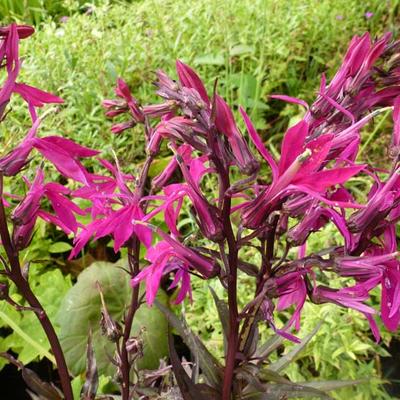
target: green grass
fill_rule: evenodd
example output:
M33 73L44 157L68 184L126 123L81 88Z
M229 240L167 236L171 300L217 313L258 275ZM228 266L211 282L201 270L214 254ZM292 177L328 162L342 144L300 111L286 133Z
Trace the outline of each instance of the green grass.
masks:
M161 68L173 74L175 59L179 58L197 68L210 90L215 79L219 78L219 91L232 103L237 101L247 108L272 145L277 145L282 131L289 119L299 112L299 108L268 100L268 94L278 92L301 97L308 101L313 100L321 72L326 71L330 77L337 66L352 36L368 30L373 34L378 34L388 28L393 28L399 1L393 1L391 9L379 0L361 2L357 0L317 1L284 0L226 1L223 8L218 1L147 0L142 2L99 6L90 14L74 14L64 23L49 19L38 25L35 36L23 41L21 52L25 58L22 80L59 94L67 101L59 112L49 117L44 125L46 131L61 132L81 143L98 148L118 148L126 164L140 160L142 156L142 135L139 129L130 138L126 135L118 138L109 133L109 123L104 119L101 101L107 97L113 97L113 85L118 76L124 77L142 103L154 99L152 82L155 70ZM28 123L26 109L14 104L15 113L1 128L5 145L23 135ZM363 14L367 11L375 12L373 18L367 20ZM25 120L25 127L21 129L20 120ZM280 116L281 123L273 123Z

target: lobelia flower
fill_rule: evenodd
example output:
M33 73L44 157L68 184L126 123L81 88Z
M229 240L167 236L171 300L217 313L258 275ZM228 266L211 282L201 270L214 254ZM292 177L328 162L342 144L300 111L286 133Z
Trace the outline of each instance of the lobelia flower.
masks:
M217 275L219 271L219 267L213 258L207 257L184 245L157 227L147 224L150 228L160 236L162 240L154 247L148 249L146 257L152 264L141 271L136 277L130 281L133 286L139 284L142 280L146 279L146 300L149 305L153 303L160 284L161 276L172 271L176 271L175 278L170 287L173 288L177 286L179 281L181 281L181 287L176 302L181 302L187 294L191 295L189 270L194 270L202 275L206 280Z
M87 183L91 179L90 175L78 159L92 157L100 153L99 152L80 145L68 139L58 136L49 136L42 138L37 138L37 131L42 119L37 118L34 122L31 128L21 143L16 148L0 159L0 171L6 176L13 176L22 170L29 161L28 158L33 148L37 149L44 157L54 164L55 167L66 177L73 179L78 182Z
M385 183L381 183L378 179L368 196L368 202L365 208L357 211L348 218L347 224L350 231L354 233L362 232L365 236L367 232L376 227L377 222L382 221L390 212L392 210L399 205L400 186L400 168L396 168Z
M13 211L11 215L14 227L13 235L14 243L19 250L23 249L29 244L36 220L39 217L58 226L66 233L76 233L78 226L74 213L82 215L86 213L65 196L70 193L69 189L57 183L44 183L44 174L42 169L38 169L36 176L29 189L28 193L18 206ZM54 215L40 209L41 201L43 197L47 197L55 213Z
M180 281L182 283L175 301L176 305L180 303L186 298L187 294L191 300L192 298L189 269L189 265L178 257L171 246L166 241L160 241L155 246L148 249L146 254L146 258L151 264L151 265L143 269L136 277L131 280L131 285L134 287L144 280L146 281L146 301L148 305L152 305L157 294L162 276L175 271L175 277L168 289L172 289L178 286Z
M234 119L233 114L229 107L226 103L220 96L216 95L216 115L215 122L217 129L223 133L227 138L235 160L241 172L251 176L259 170L259 164L250 150L246 142L238 129Z
M329 85L327 85L325 76L322 77L317 100L310 107L303 101L286 95L276 95L270 97L293 103L299 104L308 109L304 118L309 125L309 132L307 141L326 133L333 134L335 138L328 159L336 159L351 144L358 142L353 149L353 156L356 154L360 137L359 129L378 113L383 112L379 108L393 105L396 99L400 94L400 78L398 56L400 48L400 42L390 42L391 34L386 34L373 42L367 32L362 37L354 36L348 48L342 64ZM378 109L370 113L374 108Z
M258 135L245 112L241 110L251 138L261 154L271 167L273 179L271 185L267 187L251 202L243 209L243 225L254 230L264 224L268 215L278 205L277 200L288 195L288 190L302 193L315 194L324 194L328 188L346 181L365 167L363 165L320 170L331 147L333 135L323 135L307 143L305 141L308 131L308 124L303 120L298 123L287 131L283 139L281 149L281 157L278 165L264 147Z
M170 230L175 236L180 236L176 226L176 222L185 196L189 197L191 201L196 220L201 231L205 237L213 241L218 242L223 238L223 225L217 208L208 202L200 190L199 182L204 174L215 171L214 169L205 167L204 163L208 161L206 156L197 157L192 159L191 154L192 150L184 145L174 149L176 164L179 165L186 183L184 184L172 184L164 187L165 196L160 197L164 201L162 205L158 207L146 216L146 221L152 218L159 212L164 211L165 222ZM176 208L173 206L177 202L178 204Z
M89 158L99 154L99 152L80 145L68 139L58 136L49 136L42 138L32 138L32 146L37 149L40 153L54 165L61 174L76 181L87 185L91 178L89 173L84 167L79 160L81 158Z
M224 236L223 232L224 232L222 221L217 208L208 202L201 192L198 183L202 174L208 171L203 166L202 162L196 163L196 161L191 162L191 167L189 172L182 158L179 154L176 154L176 158L179 165L187 185L181 186L180 190L185 191L189 197L193 205L197 218L198 225L204 236L209 239L216 242L223 240ZM198 176L197 182L192 176ZM199 172L195 170L199 168Z
M155 189L159 189L165 186L170 179L177 170L179 166L176 157L172 157L170 161L161 173L155 177L152 181L152 187ZM185 164L189 163L192 157L191 156L193 149L189 144L183 144L176 149L177 154L181 156Z
M119 189L123 195L129 197L130 192L125 183L134 181L134 177L130 175L121 173L118 168L115 168L111 163L104 159L98 158L99 163L114 175L114 177L100 175L90 174L90 180L87 186L84 186L74 191L72 196L89 200L90 200L92 204L90 208L91 215L93 219L100 215L104 215L105 210L110 209L113 205L119 202L113 198L116 190Z
M258 163L236 125L232 112L228 105L219 95L215 95L215 125L218 130L226 136L232 152L234 161L242 172L249 175L253 174L258 171L259 167ZM209 110L211 110L211 104L205 88L201 80L193 69L192 70L189 66L178 60L176 64L177 71L181 85L188 88L193 89L197 91Z
M260 310L264 320L267 321L272 330L279 335L295 343L299 343L302 341L295 336L287 332L288 326L286 326L282 329L277 328L274 321L273 312L275 308L273 301L269 297L265 297L261 305Z
M63 100L57 96L25 84L16 82L20 68L19 51L18 53L19 39L28 37L34 32L33 28L28 27L23 25L19 26L12 24L10 26L2 29L0 35L3 39L0 49L0 57L2 65L5 65L7 70L7 78L0 92L0 116L3 114L5 107L9 101L12 93L18 93L28 104L32 120L35 121L37 118L35 107L41 107L47 103L63 103Z
M312 300L317 304L322 304L328 302L334 303L341 306L359 311L365 314L373 315L377 313L373 308L363 303L369 299L369 287L362 284L357 284L356 286L339 289L335 289L324 286L317 286L313 289Z
M18 53L19 41L19 37L17 25L13 23L9 27L3 28L3 32L1 32L0 37L2 37L2 41L0 49L0 60L1 66L6 68L7 72L7 77L5 82L0 91L0 116L2 116L6 106L10 99L20 68L19 51Z
M39 118L34 123L26 136L22 142L15 148L6 155L0 158L0 169L1 173L5 176L14 176L18 174L27 164L29 162L28 158L33 148L33 144L32 139L36 136L37 130L41 121Z
M85 196L94 202L98 208L95 214L101 217L94 220L82 229L80 233L74 239L74 247L70 254L70 258L74 258L94 235L94 241L105 236L112 235L114 239L114 251L116 252L135 234L138 238L146 247L150 247L152 239L152 234L150 229L146 226L135 223L142 220L145 216L140 204L140 200L139 196L128 188L126 181L131 178L120 172L119 167L115 168L108 163L103 161L103 165L105 165L114 173L115 177L113 187L119 189L119 193L109 191L109 193L97 191L99 188L92 181L88 183L90 190L81 190L77 195ZM120 206L120 209L115 209L114 205Z
M372 255L372 258L376 257L381 258L381 268L383 267L380 280L382 293L381 304L381 318L385 326L391 331L396 331L400 325L400 264L398 257L395 226L391 225L384 231L383 248L376 247L369 251Z
M310 206L304 213L304 216L300 222L292 228L287 231L287 238L288 242L295 246L300 246L304 244L311 233L316 232L326 225L330 220L334 223L345 240L346 248L351 248L352 238L347 228L345 218L333 209L319 206L315 204Z
M105 114L108 117L113 118L116 116L123 114L129 114L132 120L125 122L112 125L111 131L117 134L122 132L127 129L134 127L137 123L144 123L145 119L144 114L137 101L132 95L128 86L125 81L118 77L115 93L121 99L113 100L104 100L102 104L105 109L107 110Z
M179 116L168 119L164 119L157 125L153 134L159 135L162 137L189 144L195 149L203 153L208 153L208 148L205 139L205 133L198 123L185 117Z
M300 329L301 312L306 300L307 292L306 284L304 280L304 276L307 270L299 270L299 271L288 273L281 277L276 278L277 292L278 299L277 310L282 311L293 305L297 305L290 319L286 325L286 329L290 328L294 324L297 331Z
M41 90L37 88L21 83L15 83L13 91L18 94L27 102L31 116L31 117L34 122L37 118L36 107L42 107L46 104L57 103L62 103L65 101L59 97L47 92Z

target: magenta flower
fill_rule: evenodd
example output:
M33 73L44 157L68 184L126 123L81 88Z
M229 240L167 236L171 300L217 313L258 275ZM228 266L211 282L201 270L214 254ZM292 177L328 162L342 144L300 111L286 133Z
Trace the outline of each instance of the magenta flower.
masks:
M263 147L261 141L246 114L242 111L251 137L257 148L272 168L273 178L271 185L263 190L253 201L249 203L243 211L244 226L254 229L261 226L265 221L268 214L272 211L278 199L287 196L288 190L311 194L324 194L328 188L347 181L351 177L361 171L364 167L363 165L321 170L332 145L333 135L323 135L307 143L305 141L308 131L308 125L305 121L301 121L286 132L281 147L281 157L278 165L275 161Z
M253 154L251 152L246 142L237 127L231 110L224 100L220 96L216 95L216 117L215 122L217 129L227 136L234 158L241 172L250 175L258 171L259 165Z
M0 170L4 176L14 176L20 172L27 164L29 162L28 158L30 154L33 147L33 143L32 139L36 136L37 130L40 124L41 120L37 119L34 123L26 136L22 142L5 156L0 159Z
M208 202L202 193L198 185L201 175L207 171L204 167L201 161L197 163L195 159L191 164L190 172L179 154L177 154L176 157L179 164L186 183L186 185L181 185L178 189L186 192L192 203L196 214L198 226L205 237L213 241L218 242L222 240L224 236L223 233L223 225L217 208ZM197 181L193 177L198 177Z
M11 217L14 224L13 238L18 249L22 249L28 245L34 228L37 217L40 217L46 221L55 224L68 234L72 233L76 233L78 226L75 215L76 214L84 215L85 213L74 203L66 197L70 193L69 189L57 183L44 183L44 175L43 170L38 169L36 176L29 189L28 193L18 206L13 211ZM41 209L41 200L46 196L53 209L55 214L51 214Z
M31 116L31 117L34 122L37 118L36 107L42 107L46 104L57 103L62 103L65 101L59 97L31 86L21 83L15 83L13 91L16 93L20 94L23 99L27 102Z
M71 140L58 136L48 136L43 138L36 138L32 139L33 146L47 159L52 162L59 172L65 176L79 182L86 184L91 180L90 175L78 159L92 157L100 153L99 152L77 144Z
M195 71L178 59L176 62L176 69L181 85L188 88L192 88L197 91L204 102L209 105L210 101L206 90L201 80Z
M163 171L152 180L152 186L155 188L161 188L165 186L177 170L179 166L176 157L172 157L170 161ZM181 156L183 161L185 164L189 163L192 157L191 156L193 149L189 144L183 144L177 148L176 152Z
M205 103L199 109L206 108L202 115L200 111L200 120L204 120L204 125L208 127L212 122L211 112L215 112L215 125L218 131L224 134L227 138L232 156L233 163L239 167L240 171L248 175L255 173L259 169L259 165L239 130L234 119L232 111L224 100L218 95L215 96L215 110L212 110L212 105L205 88L201 80L194 70L182 62L178 60L176 64L177 71L181 85L185 88L196 91L195 93L189 92L188 97L198 95L200 99ZM189 116L192 112L189 106Z
M399 205L396 200L400 192L400 169L396 169L385 183L381 183L378 179L369 194L367 206L353 214L349 218L347 222L350 231L355 233L360 232L366 232L367 229L374 229L376 226L376 221L381 220L389 214L393 209Z
M125 81L120 78L117 81L117 85L115 89L115 93L119 99L115 100L104 100L102 104L106 110L106 116L113 118L122 114L129 114L131 120L113 125L111 129L112 132L117 134L136 125L136 124L144 122L144 114L137 101L132 95L128 86Z
M136 222L143 220L145 216L140 204L140 199L136 193L131 191L126 184L130 177L121 173L118 167L116 168L102 159L102 163L115 175L114 182L104 179L99 182L97 176L91 176L86 188L77 191L74 195L90 199L96 209L94 215L100 218L95 219L81 230L75 238L74 242L75 246L71 252L70 258L74 258L94 235L94 240L110 235L114 237L114 251L117 252L134 234L146 247L150 247L152 239L152 234L150 229L142 224ZM100 191L105 188L108 191ZM119 193L113 191L119 189ZM121 208L115 209L118 205Z
M1 28L0 37L3 38L0 48L0 57L1 63L7 68L7 77L5 82L0 91L0 116L3 115L4 110L13 92L21 95L28 104L32 120L35 121L37 118L35 107L41 107L47 103L63 103L62 99L51 94L25 84L16 82L20 69L19 50L19 39L28 37L34 32L33 28L22 25L11 24L9 27Z
M171 246L171 245L164 241L160 241L155 246L148 249L146 254L146 258L151 264L140 272L136 277L131 280L131 285L135 286L145 279L146 283L146 301L148 305L152 305L159 289L161 279L163 275L173 272L175 273L175 277L168 289L172 289L176 287L181 283L175 302L177 304L181 303L188 295L191 300L191 294L190 275L189 271L190 265L179 257Z
M369 297L368 289L361 284L355 286L346 288L338 289L334 289L324 286L318 286L314 288L313 293L313 301L319 304L329 302L331 302L344 307L354 309L363 313L370 314L375 314L376 312L374 309L363 303L370 298Z
M277 308L278 312L284 310L294 305L296 306L294 311L290 319L286 325L286 329L290 328L294 323L296 331L300 329L301 312L306 300L307 294L306 283L305 285L304 276L307 270L301 271L302 270L286 274L282 277L276 278L278 301Z
M35 31L36 30L32 27L27 25L18 25L12 24L12 25L4 27L0 27L0 37L3 41L2 46L5 42L5 38L6 40L10 34L12 29L13 29L13 25L15 25L16 29L19 39L23 39L28 37L32 35ZM0 54L2 54L2 50L0 50Z
M151 265L142 270L136 277L132 279L131 284L134 286L138 285L142 280L146 280L146 300L149 305L153 303L160 285L161 276L175 270L175 278L170 287L171 289L177 286L179 281L182 283L176 301L178 303L182 302L188 293L191 297L190 278L189 271L194 270L202 275L206 279L216 276L219 271L218 264L212 259L201 254L187 246L184 245L158 228L151 226L152 228L162 239L156 246L148 249L146 257L151 263Z

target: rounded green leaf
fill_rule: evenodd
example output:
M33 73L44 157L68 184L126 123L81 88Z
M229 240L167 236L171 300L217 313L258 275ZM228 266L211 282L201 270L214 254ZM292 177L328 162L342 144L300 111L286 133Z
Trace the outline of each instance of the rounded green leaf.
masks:
M93 343L99 374L108 375L114 375L115 369L110 360L115 351L115 344L111 342L101 334L100 324L101 312L101 299L95 282L100 283L108 311L114 320L121 322L123 315L129 304L132 290L129 283L129 276L116 264L104 262L96 262L91 265L80 274L77 282L68 292L61 305L58 316L58 322L60 326L60 341L63 348L68 366L71 372L76 375L85 371L86 365L86 347L88 332L91 327L93 336ZM144 343L144 356L139 363L138 368L154 369L158 367L160 358L164 357L168 354L167 333L167 321L161 312L154 307L149 307L142 305L135 315L134 323L132 327L131 336L136 336L141 330ZM165 303L167 299L166 294L160 292L159 301Z

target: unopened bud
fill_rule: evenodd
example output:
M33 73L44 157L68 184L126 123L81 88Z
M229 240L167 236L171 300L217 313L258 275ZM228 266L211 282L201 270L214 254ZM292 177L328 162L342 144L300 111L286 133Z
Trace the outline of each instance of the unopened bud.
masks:
M100 325L102 333L105 337L112 342L116 342L122 335L122 331L120 326L110 315L106 306L99 282L96 282L100 295L102 305Z
M130 355L134 357L135 358L139 358L143 357L143 340L138 337L132 337L127 341L126 345L126 349Z
M108 337L106 338L112 342L115 342L121 337L122 333L121 334L121 329L118 323L112 319L108 313L109 312L104 312L102 309L101 313L101 317L100 324L103 336Z

